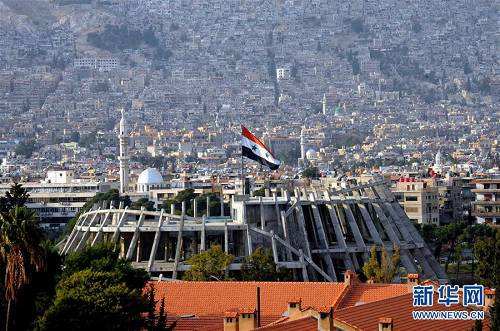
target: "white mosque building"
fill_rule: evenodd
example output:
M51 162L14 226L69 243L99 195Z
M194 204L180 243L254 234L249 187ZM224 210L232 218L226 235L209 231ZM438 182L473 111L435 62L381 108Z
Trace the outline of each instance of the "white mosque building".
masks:
M151 190L156 189L160 189L165 187L165 183L162 176L158 170L154 168L148 168L141 172L138 178L136 187L137 193L147 193Z

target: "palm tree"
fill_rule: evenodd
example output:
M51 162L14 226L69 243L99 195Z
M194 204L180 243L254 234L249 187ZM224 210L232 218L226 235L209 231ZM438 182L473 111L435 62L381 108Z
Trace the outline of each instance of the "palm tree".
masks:
M5 266L5 298L8 303L7 307L6 322L5 330L8 331L10 322L11 308L11 304L16 302L20 290L26 285L30 283L31 275L34 271L39 271L45 268L44 248L40 245L43 237L42 231L38 226L37 217L33 211L25 207L17 206L7 212L0 213L0 262Z

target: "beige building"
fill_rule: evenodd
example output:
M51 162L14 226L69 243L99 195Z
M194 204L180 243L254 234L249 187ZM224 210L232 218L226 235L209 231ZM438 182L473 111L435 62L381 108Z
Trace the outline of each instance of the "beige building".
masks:
M415 223L424 224L439 224L439 192L438 187L429 182L412 178L401 178L392 189L392 191L397 199L404 209L409 218Z
M77 214L87 201L91 200L97 193L107 191L113 187L112 183L105 183L74 178L74 172L71 170L53 170L47 172L45 180L38 182L25 182L20 184L27 190L29 197L26 206L34 210L39 217L43 227L57 228L64 226L66 222L72 218ZM0 195L3 195L9 190L12 183L0 184Z
M475 188L471 190L475 195L475 200L472 204L472 216L475 216L477 223L484 223L494 225L500 225L500 178L488 178L486 179L477 179L473 181Z

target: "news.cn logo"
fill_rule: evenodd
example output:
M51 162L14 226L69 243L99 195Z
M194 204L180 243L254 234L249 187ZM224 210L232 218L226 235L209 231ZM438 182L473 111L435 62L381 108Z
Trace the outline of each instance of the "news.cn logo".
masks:
M447 285L440 285L437 292L438 296L437 303L447 307L461 303L463 307L473 306L480 307L484 306L484 286L475 284L473 285L464 285L462 288L462 294L460 297L460 287L457 285ZM484 319L484 311L474 310L463 310L459 311L451 310L414 310L412 313L414 319L443 320L451 320L456 319L471 320ZM434 304L434 297L435 293L433 285L418 285L413 287L413 307L432 307Z

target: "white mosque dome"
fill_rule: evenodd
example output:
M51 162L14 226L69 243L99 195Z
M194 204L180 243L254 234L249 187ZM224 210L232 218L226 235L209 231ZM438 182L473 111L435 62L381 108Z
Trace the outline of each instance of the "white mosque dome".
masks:
M162 176L158 170L154 168L148 168L143 171L139 175L137 183L140 185L155 185L162 184L163 180Z
M306 158L308 159L312 159L316 157L316 151L313 149L309 149L306 153Z

